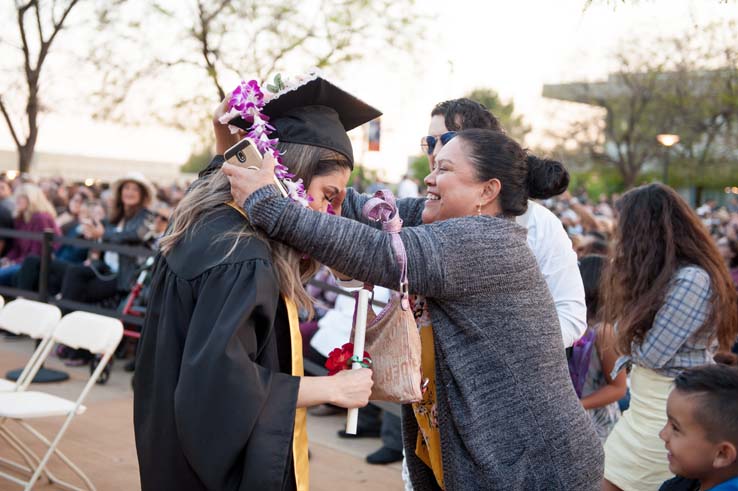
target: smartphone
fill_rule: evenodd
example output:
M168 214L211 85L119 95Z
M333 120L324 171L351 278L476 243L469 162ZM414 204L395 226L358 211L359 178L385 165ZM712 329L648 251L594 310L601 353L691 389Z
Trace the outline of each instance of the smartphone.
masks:
M261 168L262 155L253 143L249 138L244 138L224 152L224 159L230 164L243 167L248 167L253 166ZM282 195L286 197L288 195L287 190L282 182L275 176L274 180Z
M262 156L250 139L244 138L224 152L224 159L230 164L245 167L254 166L261 167Z

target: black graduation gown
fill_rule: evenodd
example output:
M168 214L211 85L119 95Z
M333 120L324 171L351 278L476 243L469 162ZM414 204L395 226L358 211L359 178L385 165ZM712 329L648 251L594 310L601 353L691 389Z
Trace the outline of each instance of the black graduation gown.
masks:
M138 348L134 389L134 422L142 491L252 490L269 491L295 488L292 459L292 443L299 378L291 376L291 359L288 315L280 294L267 245L255 237L242 240L231 255L225 259L234 239L217 240L225 233L241 229L246 221L238 212L225 205L164 257L160 255L155 264L147 315Z

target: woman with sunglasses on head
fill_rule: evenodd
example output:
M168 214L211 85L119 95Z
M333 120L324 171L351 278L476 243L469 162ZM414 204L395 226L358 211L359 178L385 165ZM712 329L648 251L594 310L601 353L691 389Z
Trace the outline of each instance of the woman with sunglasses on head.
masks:
M619 213L612 260L607 268L602 286L604 311L603 321L616 326L618 351L623 355L616 364L614 374L627 364L631 365L631 402L628 410L615 426L605 445L605 490L645 491L655 489L673 476L669 469L669 456L658 434L667 422L666 403L674 380L683 370L712 363L716 349L729 351L738 334L738 310L735 287L715 243L697 215L675 190L660 184L651 184L631 190L615 204Z
M428 188L428 200L401 200L402 213L413 226L407 226L398 234L407 252L409 285L422 325L423 352L435 355L423 358L423 377L429 379L423 402L403 406L404 447L413 487L416 491L440 489L459 490L497 489L516 490L598 490L602 479L602 448L591 421L579 402L568 374L555 305L526 242L526 230L516 224L513 218L526 212L528 194L558 195L567 185L561 164L532 158L515 142L502 133L485 130L459 131L437 155L433 172L424 180ZM267 157L259 170L224 166L235 200L242 205L251 223L273 238L305 252L330 267L368 283L394 288L401 282L389 233L340 217L309 213L280 196L273 182L273 160ZM343 204L344 214L355 216L368 198L350 193Z

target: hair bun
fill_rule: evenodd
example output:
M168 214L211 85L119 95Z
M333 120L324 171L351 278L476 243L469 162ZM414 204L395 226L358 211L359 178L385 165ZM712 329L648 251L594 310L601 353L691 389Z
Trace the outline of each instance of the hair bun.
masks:
M530 154L526 158L526 162L528 166L528 172L527 183L530 198L539 199L545 199L562 194L568 188L570 177L568 172L562 163L551 159L542 159Z
M714 357L714 361L718 364L726 365L731 366L738 366L738 356L730 352L718 352Z

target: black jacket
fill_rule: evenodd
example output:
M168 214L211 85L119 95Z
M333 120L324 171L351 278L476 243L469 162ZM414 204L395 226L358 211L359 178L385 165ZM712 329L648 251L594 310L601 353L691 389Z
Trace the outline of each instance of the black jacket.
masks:
M217 240L225 234L243 229L245 221L239 213L224 205L219 211L203 220L194 233L185 237L166 256L158 255L154 268L147 314L138 348L134 394L134 424L142 490L147 491L279 491L295 488L292 461L292 440L299 379L291 375L289 319L281 298L268 246L256 237L242 239L229 256L233 240Z
M115 244L134 246L141 246L152 247L154 237L153 220L153 214L148 209L143 208L131 218L123 222L123 229L119 231L118 224L113 224L108 222L104 223L105 230L101 241ZM119 254L119 266L117 278L117 288L121 291L128 291L132 286L135 274L141 262L140 258Z

